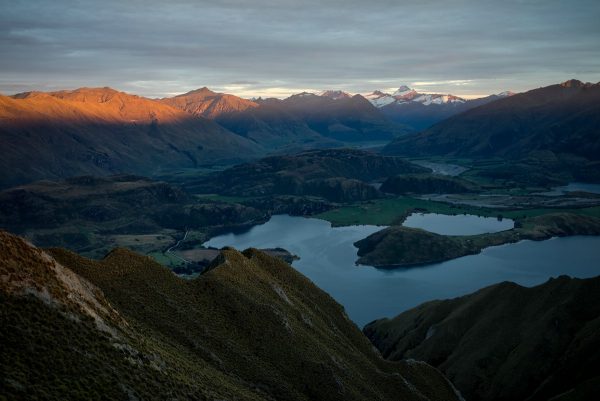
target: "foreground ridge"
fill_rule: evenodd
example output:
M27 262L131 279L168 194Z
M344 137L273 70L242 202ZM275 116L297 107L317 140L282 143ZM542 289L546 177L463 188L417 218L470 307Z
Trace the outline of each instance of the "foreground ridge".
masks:
M536 287L526 288L511 282L503 282L462 297L449 300L428 302L403 313L392 319L379 319L365 326L364 332L385 357L391 360L411 358L427 361L442 370L469 400L593 400L600 385L600 306L597 301L600 293L600 278L578 279L561 276Z
M224 250L217 262L208 272L194 280L185 281L150 259L125 249L115 249L102 260L94 261L62 249L41 250L6 232L0 232L0 264L2 311L1 351L3 391L8 399L131 399L348 400L376 399L381 400L405 399L456 400L457 396L450 384L438 371L426 364L388 362L382 359L334 300L287 264L253 249L241 253L232 249ZM83 307L90 304L104 326Z

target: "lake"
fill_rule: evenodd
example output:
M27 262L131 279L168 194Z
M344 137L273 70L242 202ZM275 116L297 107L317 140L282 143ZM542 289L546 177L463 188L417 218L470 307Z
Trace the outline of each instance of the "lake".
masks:
M550 196L558 196L566 194L570 192L585 192L597 194L600 194L600 184L594 184L586 183L574 182L564 186L555 187L550 191L540 193L541 195Z
M462 166L452 164L442 163L437 163L425 161L412 161L412 163L419 165L423 167L431 169L433 174L445 175L452 176L458 176L469 169Z
M472 235L502 231L514 228L514 221L510 219L504 219L500 220L494 217L481 217L473 215L449 215L429 213L414 213L407 217L403 224L405 227L419 228L439 234L448 235Z
M302 258L293 262L293 266L344 306L350 318L361 326L377 318L394 316L403 311L429 300L451 298L469 293L488 285L508 280L527 286L531 286L545 282L548 278L564 274L576 277L592 277L600 274L600 237L579 236L553 239L540 242L527 241L485 249L482 253L431 265L406 269L380 270L366 266L355 266L357 249L352 244L381 229L377 226L331 227L330 222L318 219L278 215L272 217L267 223L254 227L245 233L219 235L203 244L216 247L231 246L241 250L250 247L263 248L282 247Z

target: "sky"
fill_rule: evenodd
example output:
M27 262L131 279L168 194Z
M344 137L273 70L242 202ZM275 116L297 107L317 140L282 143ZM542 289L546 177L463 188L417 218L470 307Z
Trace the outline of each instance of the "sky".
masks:
M339 89L354 93L366 93L376 89L391 91L404 84L426 93L450 93L466 97L477 97L509 90L519 92L572 79L600 82L600 1L596 0L311 0L227 0L223 1L85 0L0 0L0 93L9 94L31 90L50 90L108 86L124 91L150 97L170 96L205 86L217 91L243 96L285 97L297 92Z

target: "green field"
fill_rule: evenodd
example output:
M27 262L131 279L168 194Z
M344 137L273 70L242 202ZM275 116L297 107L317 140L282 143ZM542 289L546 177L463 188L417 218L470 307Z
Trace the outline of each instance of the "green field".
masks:
M567 212L592 216L600 217L600 207L560 209L540 208L533 209L503 210L464 205L457 205L441 202L424 200L407 197L398 197L375 200L341 207L314 216L329 221L335 226L360 225L368 224L373 225L387 225L400 224L408 214L416 210L422 210L426 212L452 215L457 214L469 214L493 217L500 216L513 219L537 216L550 213Z
M209 201L229 203L241 203L245 201L251 200L257 198L255 197L228 196L215 194L198 194L194 195L198 200L203 201Z
M446 203L423 200L407 197L401 197L397 198L390 198L364 202L335 209L320 214L315 217L329 221L335 226L339 226L359 224L388 225L401 223L408 214L416 209L420 209L443 214L461 214L466 213L491 215L489 210L474 207L457 205L453 205Z
M150 257L160 264L167 266L172 267L178 266L184 264L184 262L173 254L159 251L154 251L156 252L151 252L146 255Z

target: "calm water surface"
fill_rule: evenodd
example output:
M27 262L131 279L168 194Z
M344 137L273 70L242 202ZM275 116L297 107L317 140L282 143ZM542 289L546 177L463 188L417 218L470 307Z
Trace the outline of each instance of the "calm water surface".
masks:
M569 192L574 192L581 191L591 193L600 194L600 184L595 184L575 182L569 184L565 186L555 187L550 191L541 193L542 195L551 196L558 196L563 195Z
M566 274L576 277L592 277L600 274L600 237L586 237L582 236L552 239L540 242L527 241L485 249L482 253L428 266L387 271L365 266L355 266L357 248L353 246L355 242L383 228L375 226L357 226L332 228L329 222L317 219L279 215L273 217L266 223L241 234L226 234L214 238L203 245L216 247L231 246L241 250L250 247L282 247L301 257L292 265L326 291L345 307L349 316L360 326L380 317L390 317L426 301L460 296L497 282L508 280L527 286L539 284L551 277Z
M413 161L413 163L431 169L433 174L446 175L453 176L457 176L469 169L462 166L452 164L442 163L437 163L425 161Z
M429 213L412 213L405 221L403 225L408 227L419 228L432 232L445 235L471 235L496 232L512 229L514 226L514 221L510 219L504 219L500 220L494 217L481 217L473 215L448 215Z
M569 192L582 191L592 193L600 194L600 184L581 183L575 182L576 183L571 183L566 186L554 188L556 190L561 190L564 192Z

